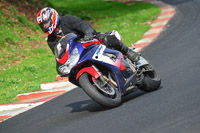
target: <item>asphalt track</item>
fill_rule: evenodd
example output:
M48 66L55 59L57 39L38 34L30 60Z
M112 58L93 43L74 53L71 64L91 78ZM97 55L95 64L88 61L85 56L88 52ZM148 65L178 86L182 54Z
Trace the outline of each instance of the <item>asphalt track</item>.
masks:
M176 14L168 24L166 29L159 35L158 39L142 52L145 57L151 61L160 73L162 80L162 85L159 90L149 93L143 93L142 91L138 91L124 98L122 106L112 109L106 109L97 104L93 101L79 88L73 90L44 104L5 121L0 124L0 132L3 133L80 133L78 132L87 133L104 133L110 132L123 133L173 133L200 133L200 74L199 70L200 62L200 13L200 0L162 0L165 2L172 5L176 8Z

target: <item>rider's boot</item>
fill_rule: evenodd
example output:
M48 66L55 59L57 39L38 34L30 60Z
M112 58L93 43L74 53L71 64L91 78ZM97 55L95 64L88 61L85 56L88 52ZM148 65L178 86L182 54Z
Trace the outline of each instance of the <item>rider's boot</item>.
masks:
M106 37L107 45L108 46L113 47L115 49L120 51L129 58L132 62L136 62L138 61L140 56L138 55L140 54L134 51L128 47L122 42L119 40L113 35L109 35Z
M140 57L138 53L129 48L128 49L128 50L125 55L133 62L137 62L139 60L139 56ZM122 51L122 53L123 53L123 52Z

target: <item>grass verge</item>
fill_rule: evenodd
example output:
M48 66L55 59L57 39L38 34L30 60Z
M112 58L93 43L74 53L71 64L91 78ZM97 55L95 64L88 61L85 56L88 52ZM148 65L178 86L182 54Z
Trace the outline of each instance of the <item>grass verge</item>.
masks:
M0 3L0 37L1 35L0 42L0 49L1 53L0 62L0 104L10 103L16 101L18 94L30 92L35 91L40 89L40 84L45 82L56 81L56 74L54 57L53 55L45 43L47 43L42 36L39 28L37 24L32 22L28 21L27 17L23 14L19 14L17 8L13 6L8 3Z

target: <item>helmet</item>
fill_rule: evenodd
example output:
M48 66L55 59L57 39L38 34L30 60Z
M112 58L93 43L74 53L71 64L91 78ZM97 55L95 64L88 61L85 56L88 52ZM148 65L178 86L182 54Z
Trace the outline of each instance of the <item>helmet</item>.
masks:
M48 34L49 35L55 30L59 23L60 19L60 17L56 10L52 9L54 8L47 7L42 9L38 12L37 17L37 22L40 27L44 33Z

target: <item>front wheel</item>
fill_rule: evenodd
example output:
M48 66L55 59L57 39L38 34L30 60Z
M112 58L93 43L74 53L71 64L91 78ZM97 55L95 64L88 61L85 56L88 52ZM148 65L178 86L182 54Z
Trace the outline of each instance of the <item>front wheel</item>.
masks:
M142 84L139 88L144 91L147 92L153 91L158 89L160 87L161 81L160 75L158 74L153 66L149 64L149 65L146 66L145 70L148 70L143 73L144 75L144 79Z
M94 78L93 80L92 76L87 73L85 73L81 75L79 79L79 82L82 88L87 94L89 96L95 101L100 104L107 107L115 107L119 105L120 105L121 101L121 95L119 91L111 84L107 82L107 85L103 86L106 88L99 89L99 86L98 88L95 82L94 84ZM108 93L106 93L106 90L108 90ZM105 89L104 90L104 91L101 90ZM97 78L96 80L98 80ZM109 92L110 90L110 94Z

